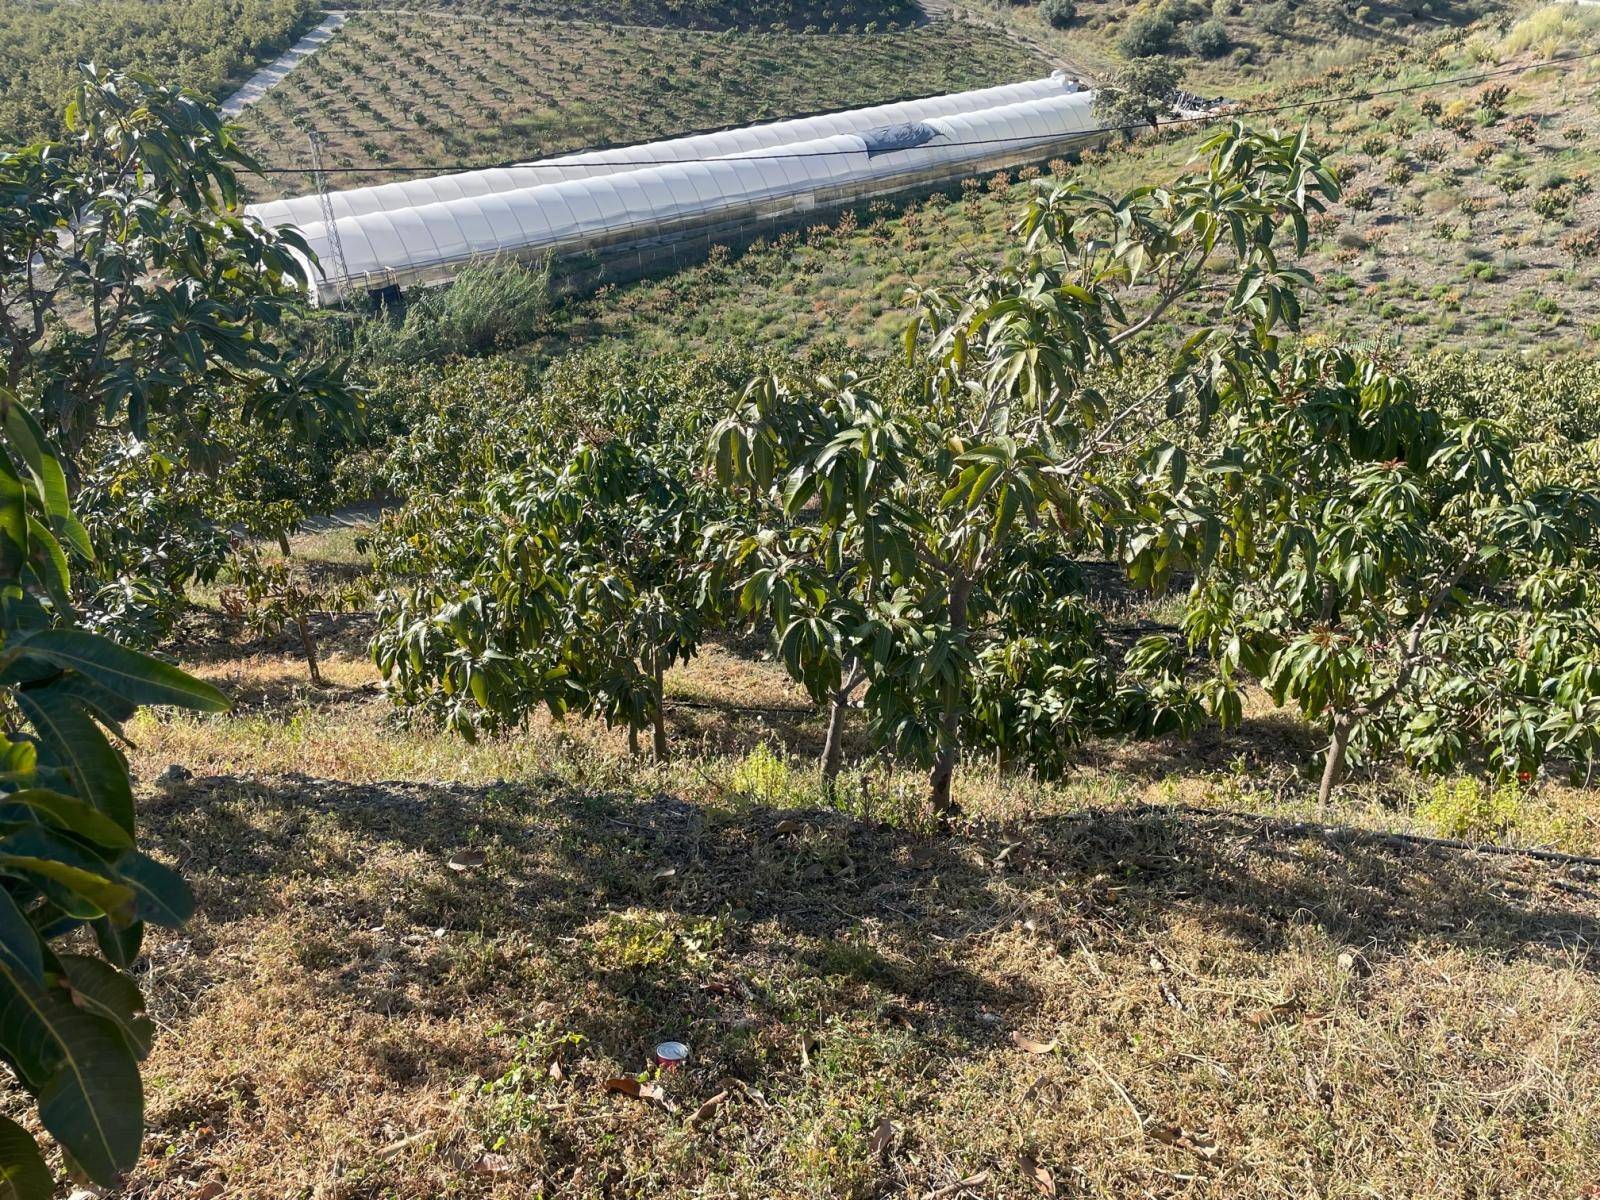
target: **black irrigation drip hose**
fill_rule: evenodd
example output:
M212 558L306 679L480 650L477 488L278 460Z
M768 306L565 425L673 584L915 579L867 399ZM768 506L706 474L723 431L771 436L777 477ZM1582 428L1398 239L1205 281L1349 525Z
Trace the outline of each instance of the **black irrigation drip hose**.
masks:
M1462 85L1600 58L1600 49L1531 63L1450 77L1445 79L1257 108L1233 110L1153 121L1100 126L1073 134L1074 138L1121 132L1132 132L1267 115L1332 105L1356 104L1388 96ZM487 164L397 165L330 168L326 173L345 175L431 172L441 174L497 169L561 169L564 165L557 161L538 162L506 161ZM652 167L701 162L729 161L728 155L667 160L610 160L607 165ZM939 143L943 147L996 146L1038 141L1035 135ZM762 153L761 158L805 159L857 155L857 150ZM257 174L314 174L313 167L261 167Z
M767 706L717 703L667 697L665 703L667 707L733 713L779 714L806 717L817 715L821 709L795 706Z

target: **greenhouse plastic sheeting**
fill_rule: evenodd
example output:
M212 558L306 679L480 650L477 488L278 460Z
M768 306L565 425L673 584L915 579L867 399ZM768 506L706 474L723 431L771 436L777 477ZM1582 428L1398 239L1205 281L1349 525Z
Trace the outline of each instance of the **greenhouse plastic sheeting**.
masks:
M932 135L924 144L900 150L869 152L872 130L769 147L715 160L668 164L621 173L346 217L335 222L351 285L359 287L440 278L440 269L503 253L529 257L652 236L663 227L700 219L707 223L781 199L860 183L864 193L890 179L1012 152L1023 158L1031 147L1051 146L1093 132L1092 93L1065 94L924 121ZM334 271L333 243L323 222L307 224L303 231L327 273ZM323 284L321 299L332 300L342 288L337 280Z
M332 192L327 197L335 218L393 210L629 171L660 163L730 156L765 148L1001 106L1077 92L1081 86L1059 72L1044 79L822 115L774 122L655 142L568 155L534 163L472 171ZM319 196L311 195L254 205L248 210L266 224L304 226L324 220Z

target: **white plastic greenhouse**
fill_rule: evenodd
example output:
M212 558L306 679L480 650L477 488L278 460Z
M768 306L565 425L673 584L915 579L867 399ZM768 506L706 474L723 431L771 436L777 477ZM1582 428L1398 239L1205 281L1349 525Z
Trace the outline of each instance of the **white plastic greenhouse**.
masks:
M338 244L323 219L323 199L315 195L256 206L249 211L267 224L294 224L302 230L322 265L315 298L327 304L350 292L447 281L467 262L492 257L539 258L587 253L636 255L640 267L689 236L706 237L919 185L937 184L965 171L990 169L1060 153L1095 137L1091 94L1059 74L1046 80L574 156L511 168L478 171L329 194ZM529 183L546 172L556 178Z

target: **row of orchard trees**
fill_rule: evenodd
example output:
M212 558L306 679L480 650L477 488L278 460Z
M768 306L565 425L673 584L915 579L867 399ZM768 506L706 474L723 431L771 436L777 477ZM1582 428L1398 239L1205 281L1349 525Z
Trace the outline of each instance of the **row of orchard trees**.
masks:
M178 925L193 911L194 897L177 871L140 850L132 784L120 745L122 724L147 703L216 711L228 704L214 688L101 633L116 622L101 584L135 593L140 572L175 591L205 568L201 542L237 515L217 498L215 456L228 450L224 430L274 445L347 421L360 406L339 365L295 348L286 327L305 298L304 241L263 231L237 210L237 172L252 166L211 108L197 96L146 78L85 72L58 141L0 149L0 714L0 1058L37 1104L37 1116L71 1174L111 1186L141 1153L144 1105L139 1066L156 1032L132 972L147 924ZM52 1171L29 1129L0 1117L0 1195L45 1200L56 1193Z
M689 386L644 373L605 385L555 374L535 419L436 488L421 485L378 543L382 594L374 653L404 703L430 705L464 733L513 725L541 706L653 731L656 756L666 757L662 678L711 632L741 623L769 631L784 667L829 714L823 773L830 782L841 766L846 714L861 710L873 743L929 768L929 801L942 820L957 811L951 781L964 752L981 748L1022 767L1055 772L1086 734L1187 729L1206 716L1236 725L1246 683L1256 681L1329 731L1323 801L1356 757L1396 749L1419 763L1526 772L1548 759L1587 763L1600 739L1600 608L1590 579L1600 550L1595 458L1543 461L1498 424L1429 402L1380 360L1282 337L1296 328L1310 277L1282 260L1305 246L1309 218L1337 196L1337 184L1306 139L1232 127L1204 144L1200 168L1176 184L1112 197L1065 189L1040 194L1019 221L1016 265L978 271L961 290L916 293L905 362L814 373L770 367L740 388L714 377ZM1149 637L1119 655L1085 596L1078 564L1109 555L1141 586L1162 589L1179 571L1193 577L1181 638Z

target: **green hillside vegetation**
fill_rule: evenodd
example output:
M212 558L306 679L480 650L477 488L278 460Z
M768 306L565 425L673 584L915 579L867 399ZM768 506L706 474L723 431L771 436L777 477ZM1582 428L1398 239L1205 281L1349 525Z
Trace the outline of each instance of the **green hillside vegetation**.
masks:
M413 163L433 168L521 160L594 145L641 142L682 133L1034 78L1050 68L994 29L944 22L900 30L839 34L657 30L549 20L497 19L488 21L432 11L409 16L357 16L327 46L245 116L246 142L269 167L305 167L305 129L324 130L332 183L350 187L407 176L344 174L338 168ZM277 175L252 183L256 195L267 197L306 189L305 175Z
M1505 0L1404 0L1361 4L1355 0L1115 0L976 0L968 7L1025 32L1096 75L1129 58L1160 54L1181 63L1193 87L1202 94L1223 94L1236 98L1254 95L1265 87L1439 35L1524 6Z
M618 24L717 30L738 29L833 31L919 22L923 13L911 0L357 0L346 8L393 8L434 9L480 16L528 16Z
M7 0L0 12L0 145L59 134L61 111L77 82L76 63L93 62L103 70L143 69L219 98L245 79L259 63L288 47L322 7L311 0Z
M1600 343L1600 115L1591 103L1600 63L1592 58L1495 80L1289 114L1286 123L1308 119L1315 136L1329 148L1347 186L1342 202L1314 223L1307 262L1323 281L1323 294L1310 302L1308 327L1368 341L1402 339L1409 350L1454 346L1564 349ZM562 336L640 339L654 345L715 345L746 337L795 347L827 340L880 349L892 346L904 321L898 306L906 285L947 275L958 263L994 257L1012 245L1005 232L1032 189L1033 169L966 181L957 196L935 195L902 211L883 203L840 220L777 236L741 254L726 253L663 280L616 287L571 308ZM1276 91L1263 105L1425 82L1600 47L1600 14L1574 8L1498 36L1480 36L1427 52L1400 52L1381 70L1335 68L1312 81ZM1060 176L1109 191L1183 176L1197 136L1179 131L1086 153L1078 167L1055 164Z

